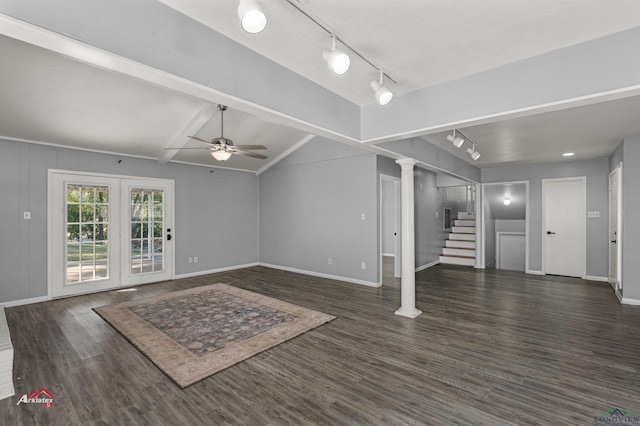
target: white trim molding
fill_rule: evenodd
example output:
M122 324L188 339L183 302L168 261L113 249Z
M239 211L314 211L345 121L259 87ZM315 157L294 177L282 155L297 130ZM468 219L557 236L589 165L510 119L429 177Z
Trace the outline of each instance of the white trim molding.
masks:
M620 301L623 304L636 306L640 306L640 299L636 299L626 298L622 297Z
M415 272L419 272L426 269L440 264L440 261L438 260L431 262L418 267L415 270Z
M308 275L323 278L346 282L356 284L362 285L370 287L381 287L382 284L363 280L339 276L328 274L312 271L305 270L278 265L271 264L259 262L257 265L269 268Z
M257 262L252 263L238 265L235 265L207 270L193 272L181 274L176 274L174 279L180 279L193 277L211 274L241 269L252 267L261 265Z
M535 270L527 270L526 273L532 275L545 275L545 273L541 271Z
M607 277L597 276L593 276L587 275L586 278L586 280L602 282L609 282L608 278Z
M11 307L24 305L37 303L44 302L48 300L48 296L41 296L39 297L30 298L26 299L23 299L11 301L0 303L0 307L4 307L7 308Z

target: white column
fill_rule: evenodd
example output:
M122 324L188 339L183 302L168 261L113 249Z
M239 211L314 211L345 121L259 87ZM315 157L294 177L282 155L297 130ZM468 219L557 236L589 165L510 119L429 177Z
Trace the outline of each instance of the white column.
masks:
M400 159L395 162L401 166L401 233L402 237L401 254L402 266L401 289L401 307L394 313L406 317L414 318L423 313L415 307L415 254L414 221L414 175L413 170L416 162L412 159Z

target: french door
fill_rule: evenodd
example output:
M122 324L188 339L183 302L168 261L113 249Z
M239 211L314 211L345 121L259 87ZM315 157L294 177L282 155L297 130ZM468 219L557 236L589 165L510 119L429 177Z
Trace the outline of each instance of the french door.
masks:
M51 170L49 176L49 297L54 298L81 294L170 279L173 277L173 245L171 239L171 231L173 227L173 181L157 179L142 179L125 177L81 174Z

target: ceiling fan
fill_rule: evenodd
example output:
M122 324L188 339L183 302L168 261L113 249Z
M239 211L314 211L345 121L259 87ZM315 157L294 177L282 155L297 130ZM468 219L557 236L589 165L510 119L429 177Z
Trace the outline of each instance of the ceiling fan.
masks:
M178 149L209 149L213 158L222 162L227 160L233 155L240 155L260 159L266 159L267 156L257 153L251 152L251 150L266 150L267 148L262 145L234 145L232 140L224 137L224 113L227 109L227 106L219 104L218 108L220 112L221 122L221 136L213 139L210 141L194 136L188 136L190 138L208 145L208 148L175 148Z

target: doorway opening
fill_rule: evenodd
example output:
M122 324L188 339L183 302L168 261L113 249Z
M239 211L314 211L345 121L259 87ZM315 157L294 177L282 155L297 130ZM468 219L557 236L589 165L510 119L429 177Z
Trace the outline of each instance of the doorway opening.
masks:
M622 162L609 174L609 278L609 282L620 300L623 296L622 267L622 176Z
M528 181L508 182L482 184L482 263L485 268L491 268L527 272L529 260L528 243L529 228L528 213L529 185Z
M380 280L381 284L394 284L399 286L401 275L401 219L400 178L386 175L380 175L380 251L381 255L380 262Z

